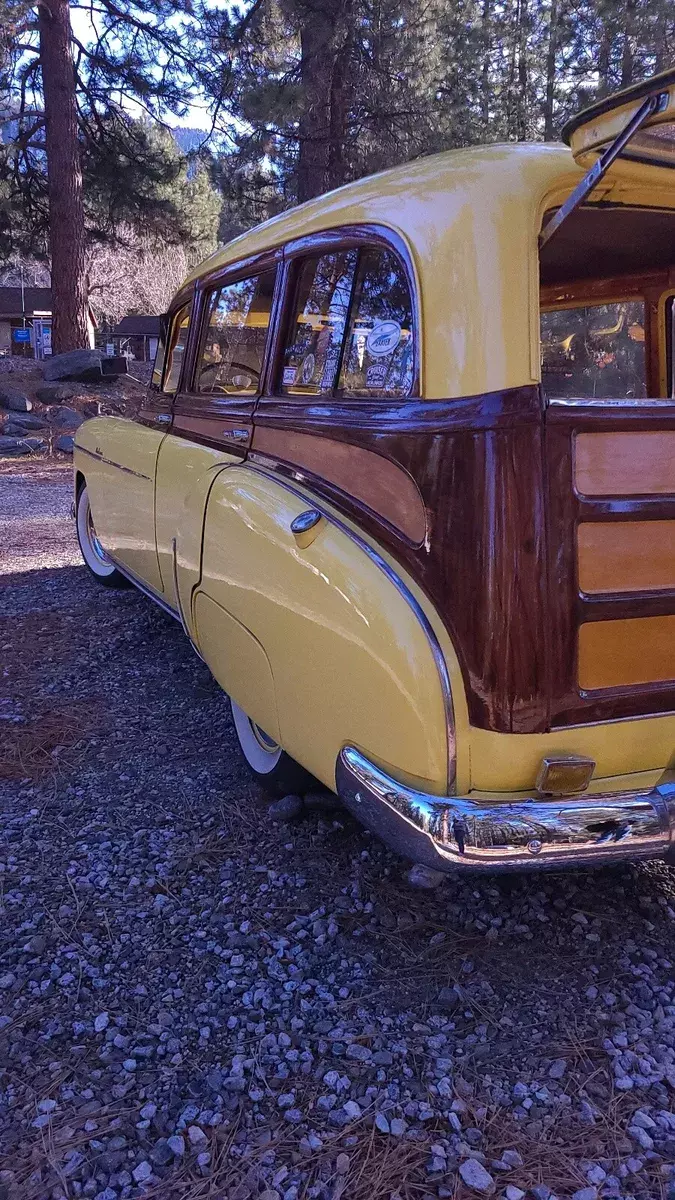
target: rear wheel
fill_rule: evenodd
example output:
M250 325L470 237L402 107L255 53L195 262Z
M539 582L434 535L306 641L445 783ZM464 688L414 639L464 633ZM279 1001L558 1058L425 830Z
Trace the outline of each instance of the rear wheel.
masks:
M293 793L303 794L320 786L312 776L294 760L239 707L235 702L230 700L234 724L240 748L251 772L258 782L272 795L278 796Z
M130 586L128 581L117 569L105 553L97 536L91 511L87 487L85 485L79 489L76 504L76 528L78 540L85 564L97 580L104 586L118 588Z

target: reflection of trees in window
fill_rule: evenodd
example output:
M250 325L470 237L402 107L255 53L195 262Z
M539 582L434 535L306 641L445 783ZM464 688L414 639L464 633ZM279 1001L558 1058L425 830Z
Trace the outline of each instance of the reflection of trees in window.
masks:
M296 288L294 324L284 357L283 388L285 392L323 394L333 392L341 355L340 390L344 395L357 397L374 395L405 396L411 391L414 372L414 348L411 299L405 272L395 255L385 250L373 248L328 254L305 262L300 269Z
M414 370L414 343L411 298L407 278L400 262L390 251L372 249L362 253L359 263L350 324L347 337L339 386L344 395L355 397L381 394L396 397L408 395L412 386Z
M282 386L284 391L314 394L325 394L333 389L352 290L357 254L356 249L327 255L305 261L300 269L296 290L294 323L290 343L285 348Z
M646 396L645 337L645 310L643 301L626 301L546 312L541 314L541 342L542 384L549 395L562 397L637 398Z
M207 323L198 368L198 390L230 394L255 393L259 384L270 317L276 271L272 271L228 285L213 293L209 303Z

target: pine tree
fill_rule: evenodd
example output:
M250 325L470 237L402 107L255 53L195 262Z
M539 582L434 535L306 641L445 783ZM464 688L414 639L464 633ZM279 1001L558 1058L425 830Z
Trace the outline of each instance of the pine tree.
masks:
M177 176L176 155L168 153L130 113L141 109L154 118L186 114L190 99L202 85L205 72L198 65L204 57L193 49L199 26L192 0L98 0L94 8L62 0L31 6L10 0L11 24L5 13L3 24L11 118L14 128L8 156L11 184L8 205L22 212L24 236L29 234L35 246L47 237L51 260L54 315L54 347L57 352L86 343L86 244L94 213L99 213L95 236L110 233L116 222L155 220L170 208L156 193ZM80 18L75 31L71 19L73 13L91 15Z

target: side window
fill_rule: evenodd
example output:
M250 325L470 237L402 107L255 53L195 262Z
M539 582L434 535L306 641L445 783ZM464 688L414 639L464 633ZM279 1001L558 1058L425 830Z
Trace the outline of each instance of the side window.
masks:
M177 311L171 320L169 327L168 348L165 343L164 336L160 337L153 371L152 384L166 393L174 394L177 389L184 355L188 337L191 313L191 302ZM162 375L165 379L162 385Z
M292 325L284 352L282 379L282 392L286 394L327 394L333 391L339 364L353 286L358 252L354 249L308 259L300 265L296 282Z
M356 283L339 382L341 395L354 398L376 396L405 397L411 393L414 376L414 339L412 302L406 274L398 258L390 251L374 248L360 252Z
M227 285L211 293L207 300L206 327L203 336L196 377L197 391L224 394L255 394L259 388L272 305L276 273L274 269L255 276Z

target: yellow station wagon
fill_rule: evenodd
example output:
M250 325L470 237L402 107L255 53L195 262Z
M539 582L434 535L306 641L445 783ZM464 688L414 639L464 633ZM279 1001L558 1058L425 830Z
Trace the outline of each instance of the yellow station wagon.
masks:
M237 735L251 769L273 790L306 790L311 776L335 791L357 817L405 856L435 869L521 870L671 855L675 810L675 76L673 70L583 112L564 132L568 146L513 144L442 153L360 181L287 212L228 244L187 279L167 314L151 387L138 420L96 417L78 430L74 455L77 529L85 561L102 584L131 581L180 620L188 638L231 699Z

